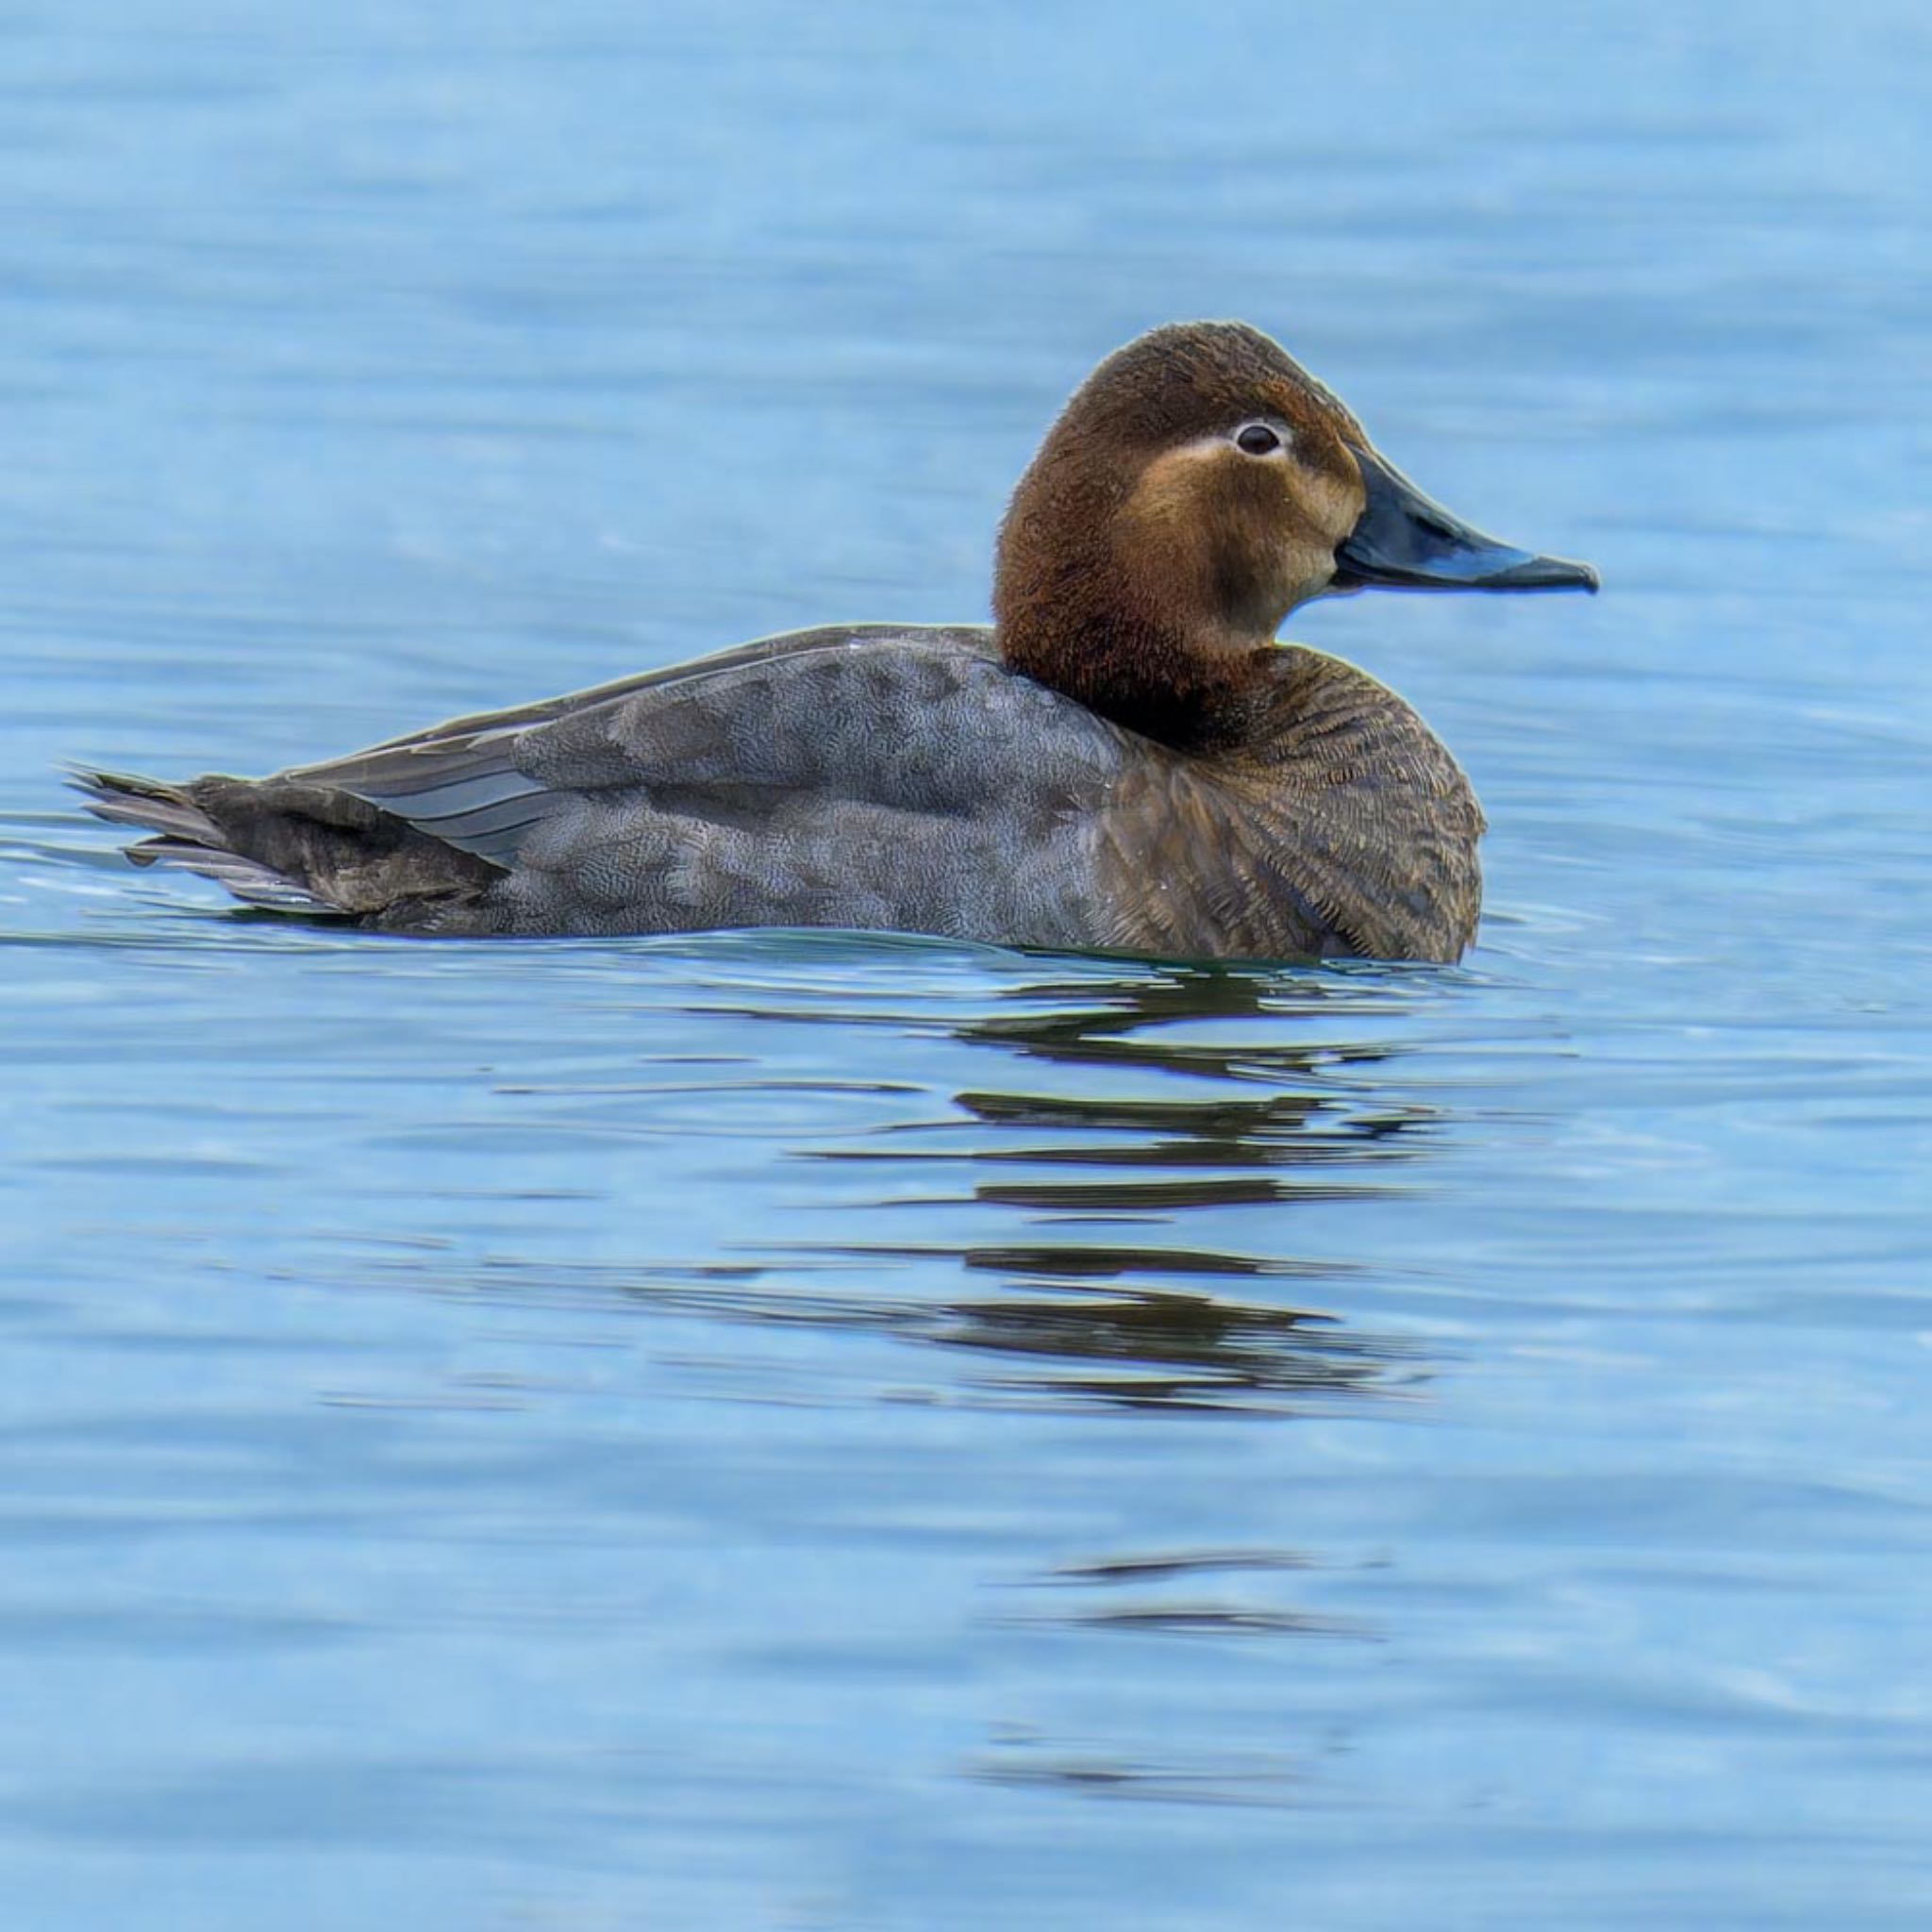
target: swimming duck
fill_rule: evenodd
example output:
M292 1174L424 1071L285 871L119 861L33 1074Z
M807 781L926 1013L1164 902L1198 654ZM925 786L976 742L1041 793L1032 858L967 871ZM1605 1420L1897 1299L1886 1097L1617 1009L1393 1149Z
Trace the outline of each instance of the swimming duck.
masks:
M1158 327L1106 358L1067 403L1017 486L999 532L991 625L842 625L789 633L582 692L441 724L350 756L255 779L209 775L177 785L89 770L75 774L96 815L150 831L129 857L205 874L251 905L424 935L607 935L775 925L911 931L981 941L1185 958L1334 956L1454 961L1472 941L1479 910L1481 809L1458 765L1406 703L1350 663L1274 639L1286 613L1311 598L1372 586L1502 591L1597 587L1591 567L1504 546L1425 497L1374 448L1353 415L1265 334L1240 323Z

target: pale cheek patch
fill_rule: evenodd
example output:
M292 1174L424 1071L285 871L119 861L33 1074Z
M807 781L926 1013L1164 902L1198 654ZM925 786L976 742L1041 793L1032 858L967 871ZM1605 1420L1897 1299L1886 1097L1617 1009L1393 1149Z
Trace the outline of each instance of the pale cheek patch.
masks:
M1228 483L1237 484L1242 473L1274 459L1247 458L1220 435L1200 438L1163 452L1147 465L1124 507L1124 517L1146 532L1181 536L1200 527L1203 518L1216 514L1216 470L1224 470ZM1338 545L1354 526L1366 501L1358 484L1293 460L1275 478L1285 496L1278 527L1317 551Z
M1145 468L1125 507L1126 517L1141 525L1171 527L1198 520L1210 485L1207 466L1223 463L1239 464L1254 461L1236 453L1223 437L1201 438L1163 452Z
M1326 472L1307 474L1299 497L1306 517L1311 527L1332 545L1342 541L1354 527L1366 504L1366 494L1359 483L1346 482Z

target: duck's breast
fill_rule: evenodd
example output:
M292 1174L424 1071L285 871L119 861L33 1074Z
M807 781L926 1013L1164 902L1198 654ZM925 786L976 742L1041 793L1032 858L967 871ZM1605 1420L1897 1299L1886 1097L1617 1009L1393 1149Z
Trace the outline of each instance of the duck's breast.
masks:
M1250 741L1228 752L1191 756L1149 745L1126 761L1098 826L1094 895L1114 916L1109 943L1130 950L1184 957L1286 958L1313 955L1454 962L1473 941L1482 895L1477 846L1485 822L1472 788L1451 754L1403 699L1352 664L1302 647L1285 646L1270 654L1268 704Z

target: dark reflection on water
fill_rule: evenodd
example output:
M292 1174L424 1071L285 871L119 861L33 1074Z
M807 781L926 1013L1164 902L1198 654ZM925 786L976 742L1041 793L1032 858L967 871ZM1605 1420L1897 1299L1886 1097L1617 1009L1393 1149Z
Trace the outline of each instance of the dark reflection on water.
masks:
M858 1208L862 1223L928 1218L934 1207L993 1210L1005 1232L949 1243L904 1239L736 1241L748 1257L667 1270L645 1250L636 1265L541 1263L501 1256L464 1282L492 1294L609 1293L659 1315L791 1328L856 1329L987 1359L964 1383L976 1400L1158 1409L1297 1410L1317 1400L1412 1394L1429 1375L1427 1357L1407 1336L1365 1328L1267 1289L1345 1281L1347 1266L1291 1248L1294 1223L1274 1212L1254 1224L1270 1249L1235 1251L1165 1239L1197 1211L1346 1202L1407 1193L1453 1117L1377 1081L1374 1070L1407 1064L1367 1039L1350 1041L1350 1016L1386 1021L1404 1010L1400 996L1374 979L1326 987L1310 974L1146 969L1006 984L998 1010L980 1010L947 1030L956 1041L1007 1057L1036 1077L1024 1092L976 1088L955 1094L949 1118L887 1121L862 1144L800 1144L781 1150L821 1165L886 1170L900 1190ZM938 1196L916 1190L922 1169L1079 1168L1081 1178L1000 1178ZM849 1002L801 1010L794 989L731 1009L738 1019L849 1021ZM507 1086L505 1092L649 1101L665 1091L647 1082ZM944 1267L1002 1279L999 1294L946 1292ZM1097 1070L1125 1070L1140 1091L1081 1091ZM1303 1017L1323 1022L1323 1041L1299 1048L1282 1033ZM1037 1075L1055 1065L1068 1071L1063 1091L1044 1091ZM447 1265L410 1258L387 1265L403 1276ZM753 1083L791 1096L813 1082ZM1015 1239L1013 1209L1041 1232ZM891 1097L890 1082L843 1088ZM1224 1036L1216 1044L1189 1030L1210 1024Z
M1234 1807L1296 1806L1307 1802L1308 1772L1293 1763L1265 1758L1251 1764L1223 1759L1200 1767L1102 1757L1068 1757L1022 1736L1003 1740L1003 1748L970 1763L968 1773L991 1784L1024 1789L1035 1787L1089 1797L1168 1804L1194 1804Z
M1008 1001L1027 1010L974 1019L956 1029L960 1041L1009 1053L1024 1066L1110 1067L1267 1088L1292 1079L1293 1090L1240 1098L1127 1097L1112 1092L968 1090L954 1104L974 1122L1027 1137L924 1155L897 1135L888 1148L824 1150L824 1159L1001 1163L1124 1170L1124 1178L976 1182L971 1198L990 1206L1037 1210L1059 1227L1128 1219L1163 1226L1192 1208L1357 1198L1389 1191L1350 1172L1423 1158L1443 1109L1384 1096L1307 1090L1321 1068L1372 1066L1388 1056L1374 1044L1231 1047L1188 1037L1191 1024L1288 1019L1347 1013L1349 995L1307 974L1140 969L1113 979L1047 980L1008 990ZM1043 1384L1061 1394L1142 1407L1278 1404L1289 1393L1386 1393L1422 1373L1414 1350L1399 1339L1349 1332L1332 1316L1198 1290L1070 1295L1068 1282L1143 1276L1320 1277L1338 1272L1316 1258L1129 1242L1101 1238L962 1245L953 1251L966 1267L1001 1273L1024 1295L958 1305L939 1341L1030 1357L1120 1365L1106 1378L1061 1373ZM1320 1181L1243 1171L1320 1168ZM1384 1014L1396 1003L1381 991L1355 999ZM848 1252L874 1257L906 1250L860 1244Z
M1273 1040L1232 1047L1159 1034L1162 1027L1215 1020L1329 1020L1339 1012L1400 1012L1406 1008L1405 971L1375 968L1356 972L1221 967L1158 969L1140 964L1115 977L1049 978L1008 990L1006 998L1025 1012L994 1012L960 1026L959 1038L1008 1047L1024 1058L1068 1062L1142 1064L1240 1077L1387 1058L1386 1047L1327 1045L1305 1052ZM1426 984L1427 969L1414 969L1414 978Z
M1102 1294L1071 1291L1032 1269L1013 1272L1008 1295L938 1299L911 1291L902 1298L825 1291L785 1270L769 1289L755 1285L764 1270L724 1267L664 1277L650 1270L501 1261L485 1270L457 1274L443 1261L395 1258L374 1265L363 1278L541 1304L556 1298L617 1297L638 1311L667 1317L783 1328L866 1331L892 1341L992 1357L1001 1366L970 1372L949 1398L979 1403L1294 1413L1325 1397L1395 1397L1413 1392L1431 1373L1427 1355L1404 1336L1350 1328L1332 1314L1215 1295L1150 1290ZM861 1248L848 1251L871 1262L908 1251ZM998 1265L966 1253L967 1265Z
M1204 1549L1142 1551L1063 1562L1042 1576L1024 1580L1031 1605L1024 1616L1074 1628L1203 1637L1294 1636L1377 1641L1383 1633L1372 1619L1298 1607L1292 1594L1315 1571L1380 1568L1376 1561L1345 1565L1324 1561L1303 1551ZM1208 1594L1215 1591L1239 1592L1233 1596Z
M989 1202L1087 1215L1364 1195L1382 1191L1362 1175L1374 1162L1412 1160L1423 1150L1416 1137L1441 1124L1438 1108L1393 1099L1376 1106L1309 1084L1334 1068L1373 1065L1389 1056L1380 1045L1328 1042L1305 1048L1278 1042L1232 1046L1188 1037L1190 1023L1266 1021L1271 1035L1296 1018L1332 1020L1366 1004L1385 1015L1397 1002L1323 985L1317 975L1215 971L1141 972L1112 981L1044 982L1014 991L1031 1010L975 1021L958 1029L963 1041L1008 1050L1024 1061L1164 1072L1274 1090L1255 1098L1124 1097L1105 1093L971 1091L955 1095L957 1107L992 1127L1042 1129L1042 1137L976 1149L977 1161L1127 1168L1133 1177L1108 1181L983 1182L974 1191ZM1253 1170L1326 1169L1319 1178ZM1139 1170L1175 1169L1177 1177L1156 1181Z
M1337 1102L1318 1095L1284 1094L1245 1102L1132 1101L969 1091L956 1095L956 1104L989 1124L1037 1126L1049 1130L1074 1127L1159 1134L1138 1150L1112 1143L1090 1146L1054 1142L987 1158L1158 1165L1309 1165L1412 1158L1411 1145L1363 1147L1363 1141L1386 1141L1436 1122L1436 1109L1420 1108L1380 1115L1344 1114Z
M1298 1396L1384 1393L1422 1373L1413 1349L1396 1338L1325 1331L1333 1317L1196 1294L1148 1292L1078 1301L1030 1296L958 1303L947 1311L948 1324L928 1339L953 1345L1031 1358L1032 1372L994 1380L992 1387L1141 1407L1290 1407Z

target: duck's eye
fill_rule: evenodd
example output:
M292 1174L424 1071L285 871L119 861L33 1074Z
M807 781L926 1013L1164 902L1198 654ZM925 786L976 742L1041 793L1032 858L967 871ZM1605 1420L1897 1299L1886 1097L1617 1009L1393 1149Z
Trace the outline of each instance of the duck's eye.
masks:
M1282 447L1280 435L1266 424L1253 423L1241 427L1235 438L1237 445L1242 452L1253 457L1267 457Z

